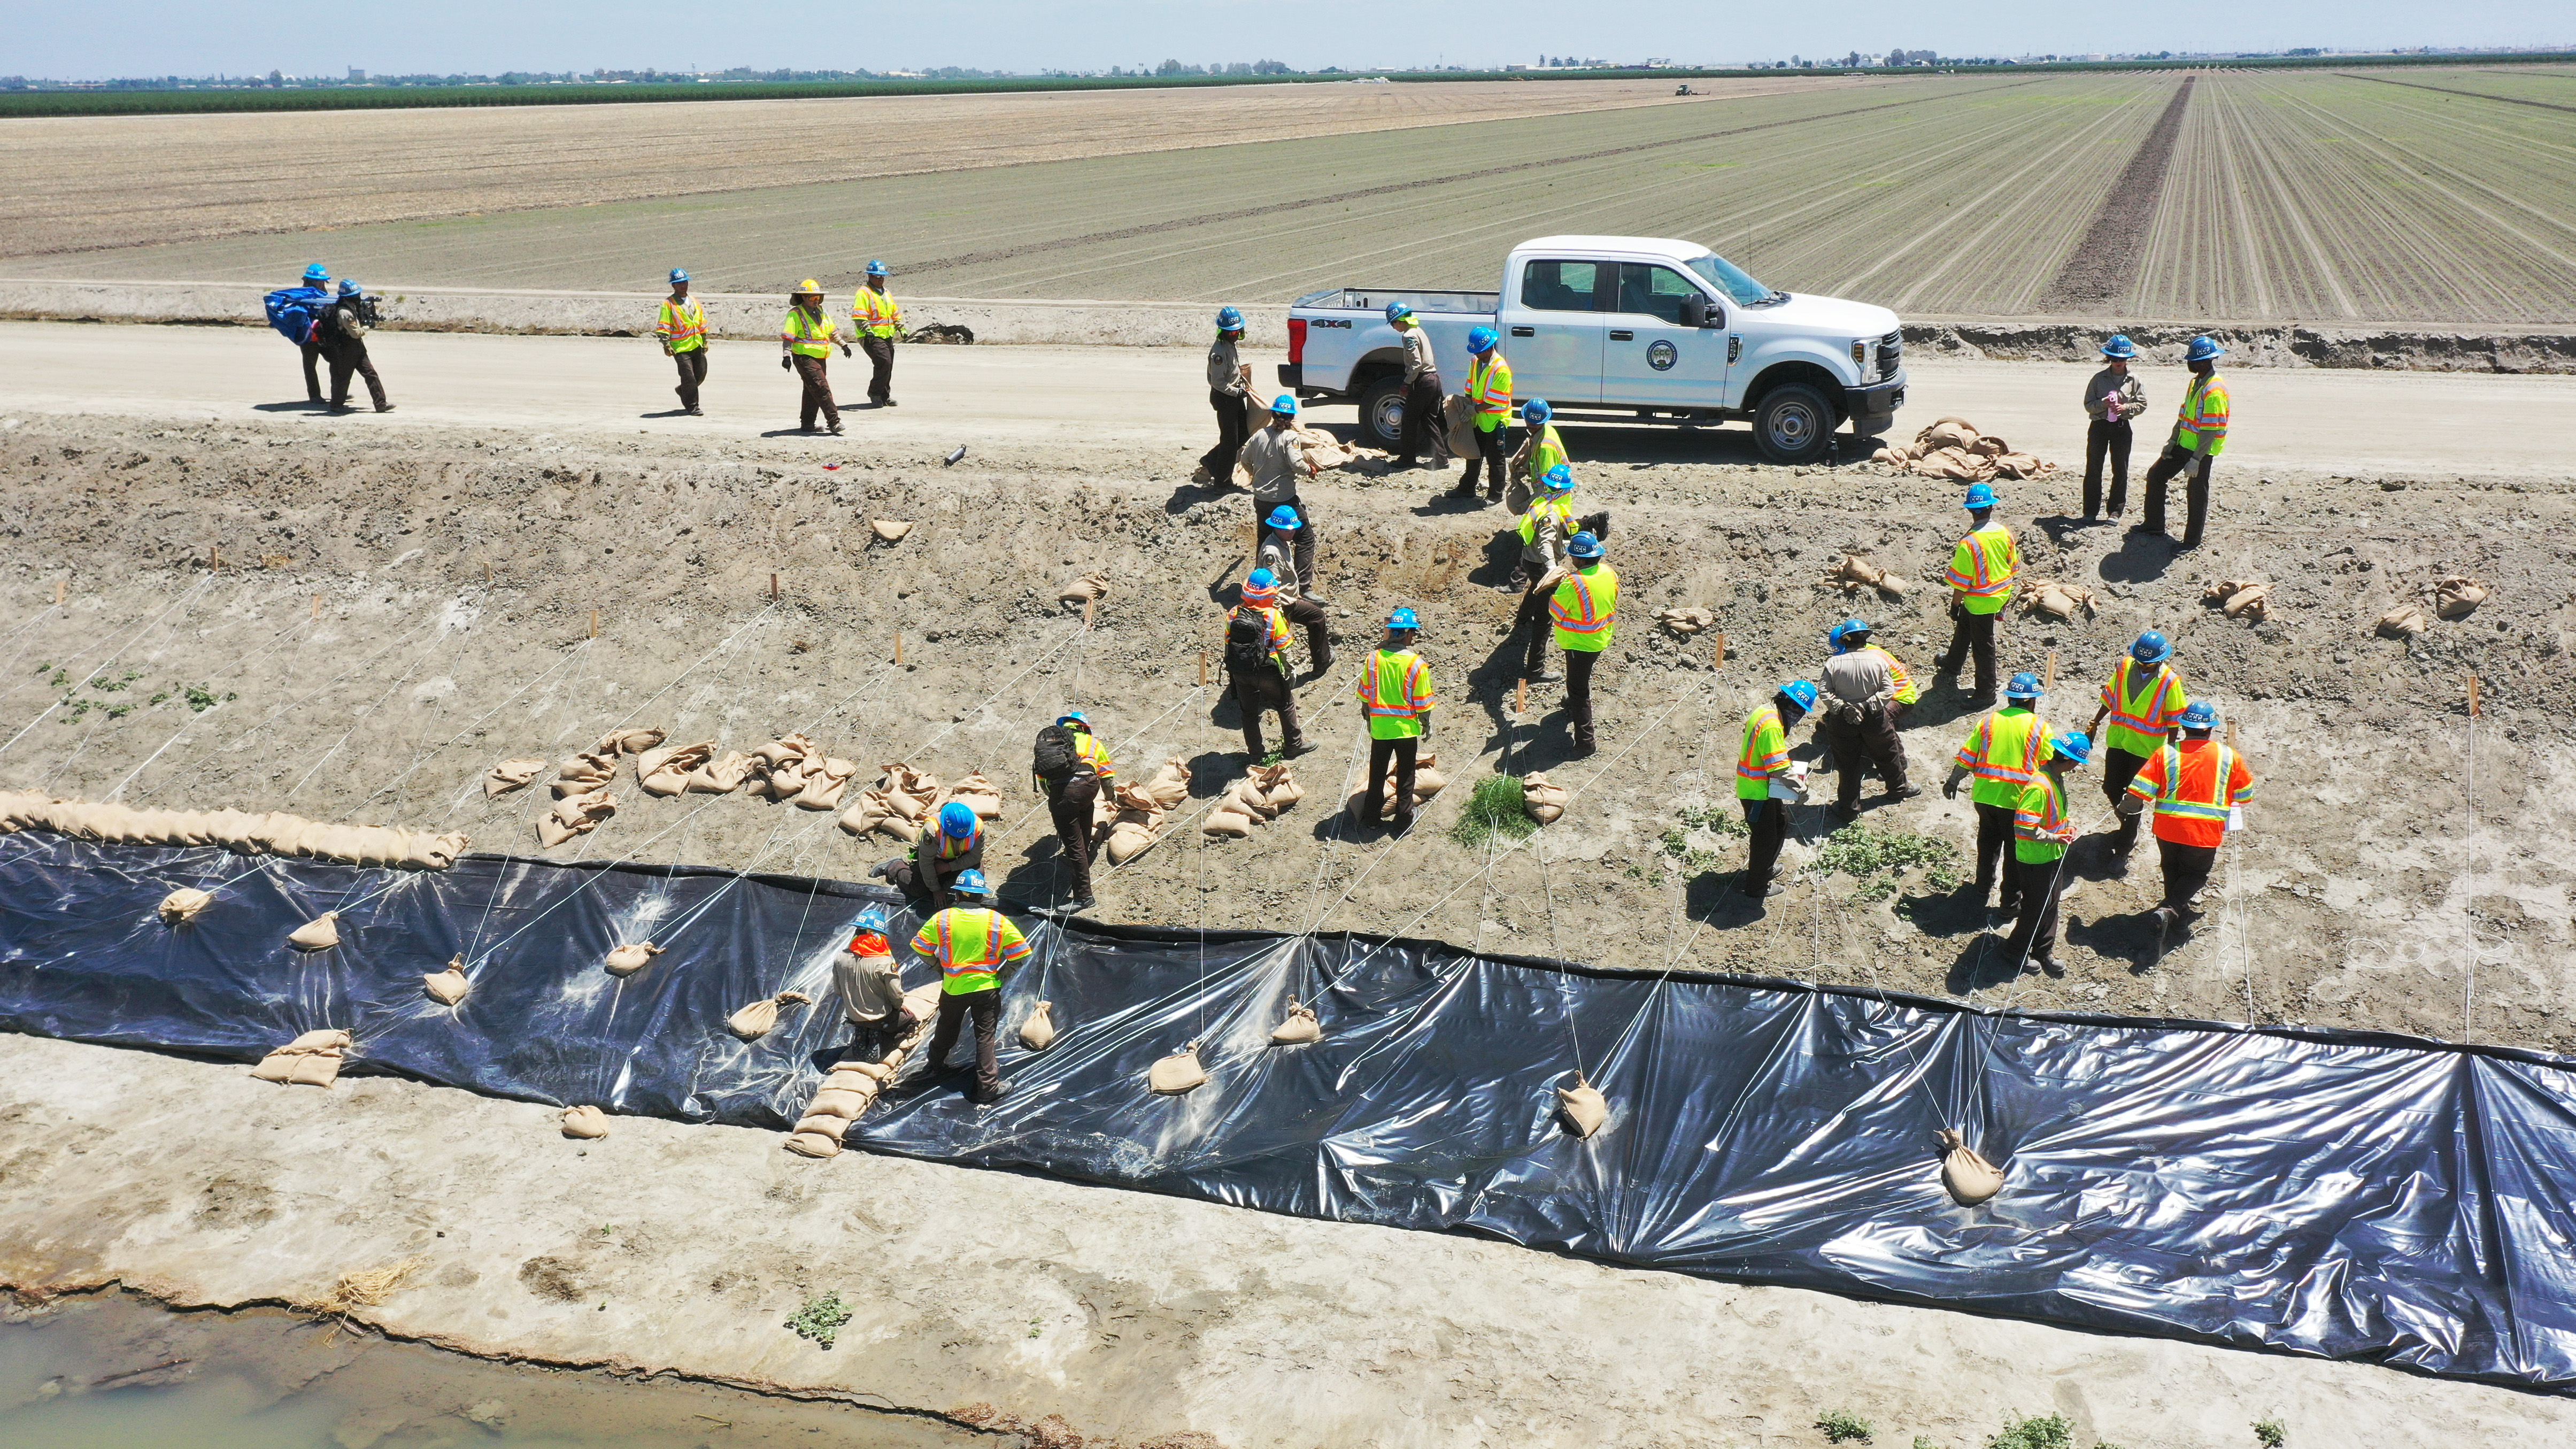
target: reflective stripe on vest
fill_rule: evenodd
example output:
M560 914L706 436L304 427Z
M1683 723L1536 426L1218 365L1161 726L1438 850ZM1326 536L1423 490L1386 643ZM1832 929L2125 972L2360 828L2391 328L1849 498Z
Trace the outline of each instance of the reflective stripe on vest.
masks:
M1478 415L1509 415L1513 382L1511 367L1498 348L1471 363L1466 394L1475 402Z
M1566 632L1584 635L1595 634L1609 627L1614 617L1618 578L1605 563L1573 570L1558 584L1550 599L1549 612L1556 628ZM1570 590L1573 607L1568 608Z
M2216 766L2210 780L2208 800L2188 798L2182 794L2184 757L2178 746L2168 744L2161 753L2159 765L2162 775L2162 788L2155 805L2157 815L2225 822L2229 813L2229 784L2235 769L2235 754L2223 744L2213 744L2209 752L2215 756Z
M1556 429L1551 425L1542 425L1537 438L1531 447L1527 468L1529 478L1534 482L1542 479L1553 466L1570 462Z
M854 295L852 319L872 336L891 336L895 334L900 317L900 308L889 295L863 284Z
M943 992L956 995L999 986L995 968L1007 961L1029 953L1024 941L1015 947L1005 945L1001 937L1007 924L997 911L980 907L952 907L939 912L931 924L937 958L943 974Z
M2008 592L2017 572L2008 568L1998 574L1993 551L2000 545L2009 543L2009 536L1990 538L1988 533L2002 530L1975 530L1959 541L1969 554L1972 564L1972 574L1962 575L1954 564L1947 572L1946 583L1972 597L1992 597Z
M2207 378L2197 378L2187 390L2178 417L2175 439L2196 451L2214 453L2222 449L2228 432L2231 400L2225 382L2213 371Z
M1070 731L1074 737L1078 757L1090 765L1095 776L1104 780L1115 777L1114 767L1110 754L1091 734L1078 730Z
M967 836L961 839L950 837L934 823L930 832L937 841L933 857L940 861L950 861L964 857L974 848L982 843L983 831L980 824Z
M2013 718L2025 723L2017 761L2008 762L1997 758L1995 732L1998 722L2006 720L2005 712L1999 710L1988 713L1971 742L1975 757L1970 767L1972 775L1978 778L2026 785L2033 780L2042 736L2036 711L2030 711Z
M2131 688L2133 659L2123 659L2107 688L2109 719L2117 725L2147 736L2164 735L2172 728L2173 720L2164 703L2177 682L2168 665L2156 664L2157 678L2153 690L2143 696Z
M1519 523L1519 535L1524 544L1535 546L1538 522L1543 515L1552 514L1558 521L1560 532L1569 537L1574 531L1574 517L1569 503L1561 499L1542 498L1537 500L1526 510Z
M1390 653L1381 649L1374 654L1370 671L1361 685L1361 699L1370 718L1411 719L1428 712L1432 703L1426 672L1417 655L1409 652ZM1416 689L1417 679L1424 687Z
M1872 644L1865 647L1865 651L1877 654L1886 664L1890 672L1897 702L1901 704L1911 704L1919 700L1919 693L1904 666L1889 652L1881 646Z
M693 298L676 305L667 299L662 302L657 331L673 344L704 339L707 330L702 305Z
M828 315L811 316L800 307L791 309L782 327L782 339L788 341L792 352L802 356L828 357L836 331L836 321Z
M1789 761L1785 730L1782 726L1776 704L1764 704L1750 714L1745 724L1737 768L1739 780L1766 782L1786 767ZM1778 748L1755 753L1765 733L1774 734L1780 742Z
M2042 810L2036 815L2026 808L2017 808L2015 822L2017 839L2060 846L2066 843L2061 837L2068 826L2064 810L2062 789L2056 780L2043 774L2030 782L2043 793Z

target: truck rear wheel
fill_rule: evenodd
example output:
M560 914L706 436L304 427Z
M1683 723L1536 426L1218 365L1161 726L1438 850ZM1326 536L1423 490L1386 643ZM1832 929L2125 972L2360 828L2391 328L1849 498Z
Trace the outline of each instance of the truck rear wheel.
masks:
M1817 389L1802 383L1782 383L1765 394L1756 409L1753 424L1757 447L1768 460L1781 464L1807 464L1824 456L1837 421L1832 407Z
M1361 393L1358 404L1360 444L1395 452L1400 447L1406 390L1401 375L1380 378L1369 384Z

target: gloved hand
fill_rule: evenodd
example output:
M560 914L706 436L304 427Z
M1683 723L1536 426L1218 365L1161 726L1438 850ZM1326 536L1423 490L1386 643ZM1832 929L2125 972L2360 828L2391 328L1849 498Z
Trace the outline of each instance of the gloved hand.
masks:
M1957 798L1962 780L1955 776L1944 782L1943 793L1945 799L1953 800Z
M853 355L852 349L847 343L840 344L840 350L845 359Z
M782 353L780 361L782 370L793 370L793 363L790 355Z

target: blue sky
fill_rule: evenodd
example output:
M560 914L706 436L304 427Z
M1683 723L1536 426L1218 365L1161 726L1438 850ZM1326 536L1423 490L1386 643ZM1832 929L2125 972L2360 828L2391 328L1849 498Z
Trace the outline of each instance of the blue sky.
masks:
M1960 55L2287 47L2502 46L2576 42L2576 5L2566 0L2267 0L2262 5L2084 4L2060 0L1960 0L1944 4L1851 0L1836 5L1730 6L1609 0L1574 6L1525 0L1458 0L1445 4L1347 0L1114 0L1084 6L1040 0L940 0L906 6L767 0L711 5L699 0L443 0L439 5L356 5L315 0L105 0L87 5L29 3L12 9L0 72L71 78L180 73L476 72L524 70L776 68L887 69L951 65L1017 70L1276 58L1302 68L1529 62L1546 53L1718 63L1906 48Z

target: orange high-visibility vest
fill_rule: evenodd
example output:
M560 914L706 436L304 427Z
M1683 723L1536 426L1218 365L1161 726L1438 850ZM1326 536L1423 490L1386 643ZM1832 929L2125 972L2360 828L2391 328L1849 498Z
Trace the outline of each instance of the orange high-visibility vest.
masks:
M2128 795L2154 804L2154 835L2181 844L2203 847L2222 845L2231 809L2251 799L2253 778L2238 752L2207 738L2187 738L2178 745L2169 745L2154 754L2128 787Z

